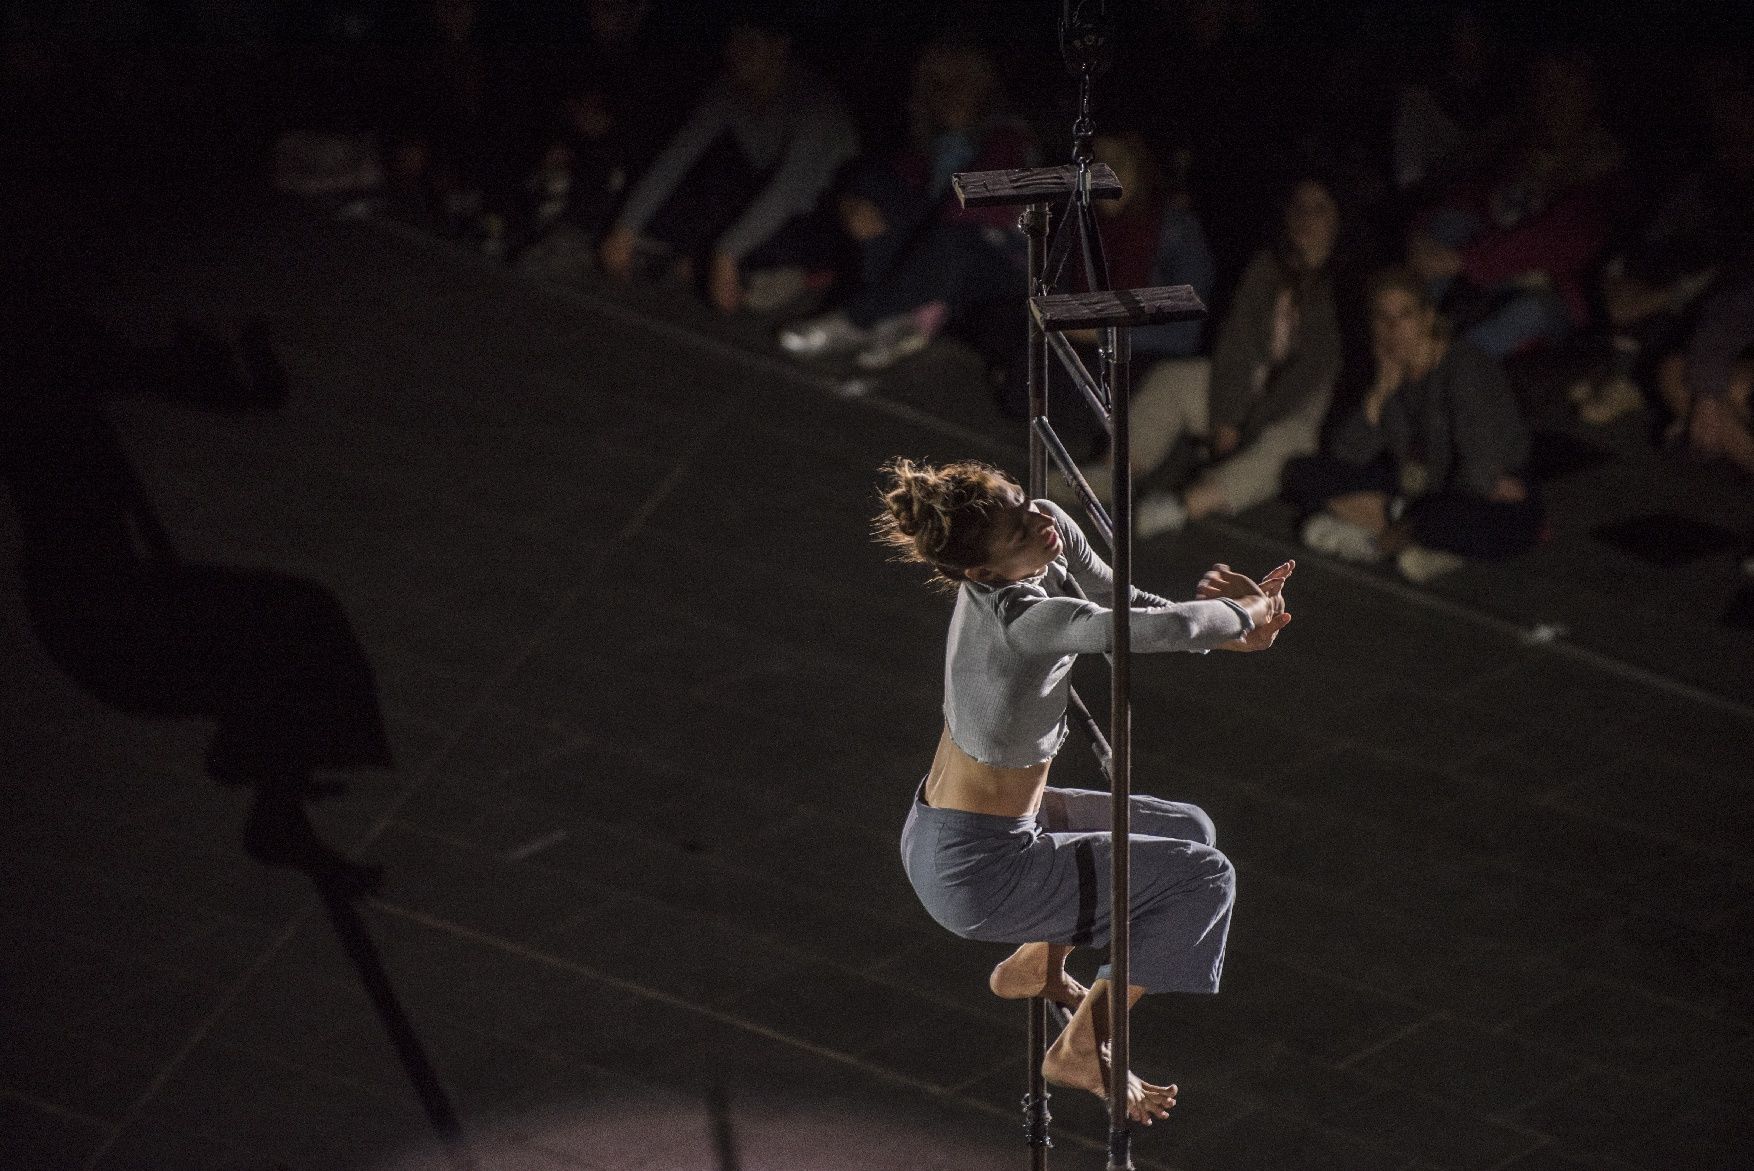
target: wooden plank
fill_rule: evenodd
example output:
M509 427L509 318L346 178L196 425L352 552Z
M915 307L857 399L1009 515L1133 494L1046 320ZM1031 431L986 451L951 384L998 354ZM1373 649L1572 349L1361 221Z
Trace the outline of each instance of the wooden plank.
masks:
M1039 326L1046 331L1113 326L1136 326L1203 319L1208 311L1190 286L1182 285L1087 293L1051 295L1031 298L1030 309Z
M953 187L963 207L1021 205L1063 199L1071 194L1076 182L1077 168L1072 165L1051 167L963 173L952 175ZM1091 166L1091 195L1093 199L1119 199L1123 188L1111 167L1101 162Z

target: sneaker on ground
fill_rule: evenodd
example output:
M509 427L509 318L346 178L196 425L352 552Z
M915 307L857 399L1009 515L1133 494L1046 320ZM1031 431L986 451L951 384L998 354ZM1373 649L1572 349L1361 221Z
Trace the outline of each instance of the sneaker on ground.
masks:
M1135 510L1135 528L1140 538L1149 538L1165 533L1180 532L1188 520L1186 508L1178 496L1170 492L1150 493L1138 501Z
M1315 550L1344 560L1363 563L1372 563L1381 560L1381 553L1373 535L1363 528L1343 520L1327 512L1319 512L1304 525L1301 536L1304 543Z
M1442 575L1455 571L1466 564L1466 559L1452 552L1415 545L1407 545L1396 555L1396 566L1404 578L1417 584L1424 584Z
M868 370L881 370L923 349L932 339L933 334L921 325L915 313L910 312L885 319L873 326L869 340L855 355L855 362L860 368Z
M779 345L788 353L801 358L816 358L851 352L865 344L870 338L870 332L855 325L841 312L834 312L783 327L778 334Z
M751 273L746 280L744 307L755 313L771 313L802 295L806 287L806 274L803 268L793 266L757 270Z

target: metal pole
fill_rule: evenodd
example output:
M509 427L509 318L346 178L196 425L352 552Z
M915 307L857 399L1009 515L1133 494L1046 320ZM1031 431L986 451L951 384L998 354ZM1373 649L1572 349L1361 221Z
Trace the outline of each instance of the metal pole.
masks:
M1023 1102L1032 1171L1046 1171L1048 1150L1051 1146L1049 1095L1042 1069L1048 1045L1046 1000L1038 996L1028 1000L1028 1086ZM1046 339L1031 313L1026 311L1026 331L1029 427L1028 494L1032 500L1046 495L1046 448L1034 422L1047 414ZM1018 225L1026 235L1028 250L1028 297L1042 293L1049 214L1045 203L1027 204Z
M1111 719L1110 742L1112 785L1111 953L1110 1024L1110 1123L1108 1171L1132 1171L1127 1093L1130 1066L1129 993L1130 891L1130 616L1132 592L1132 495L1130 449L1130 339L1126 327L1108 327L1106 341L1109 354L1105 365L1114 424L1111 501L1113 531L1113 653L1111 657Z
M1028 380L1028 409L1031 421L1029 445L1028 491L1032 499L1046 495L1046 450L1034 426L1034 420L1047 415L1046 340L1033 315L1026 311L1027 376ZM1045 294L1044 282L1049 215L1048 207L1043 202L1027 205L1018 224L1027 238L1028 256L1027 298Z
M1043 997L1033 997L1028 1002L1030 1071L1029 1088L1023 1102L1026 1124L1026 1140L1029 1144L1032 1171L1047 1171L1047 1152L1052 1145L1049 1127L1051 1116L1048 1107L1049 1096L1041 1070L1042 1062L1048 1045L1047 1028L1048 1003Z

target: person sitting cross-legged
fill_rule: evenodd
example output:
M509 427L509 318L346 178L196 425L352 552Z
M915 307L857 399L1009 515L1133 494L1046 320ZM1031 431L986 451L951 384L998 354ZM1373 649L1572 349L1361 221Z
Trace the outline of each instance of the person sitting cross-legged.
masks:
M1367 392L1334 426L1324 453L1290 462L1285 473L1285 493L1313 513L1300 530L1306 545L1347 560L1371 562L1392 556L1404 577L1422 582L1461 566L1465 557L1503 558L1534 546L1543 528L1542 506L1519 470L1529 456L1529 435L1498 361L1462 340L1449 338L1421 279L1408 269L1392 267L1373 279L1369 304L1375 375Z

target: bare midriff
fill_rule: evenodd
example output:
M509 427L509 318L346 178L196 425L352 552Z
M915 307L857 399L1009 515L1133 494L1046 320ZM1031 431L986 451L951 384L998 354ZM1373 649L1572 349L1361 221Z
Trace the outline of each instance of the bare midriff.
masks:
M1010 817L1032 816L1038 811L1052 760L1022 767L1003 767L986 764L971 757L954 744L947 724L943 731L925 787L925 801L931 807Z

